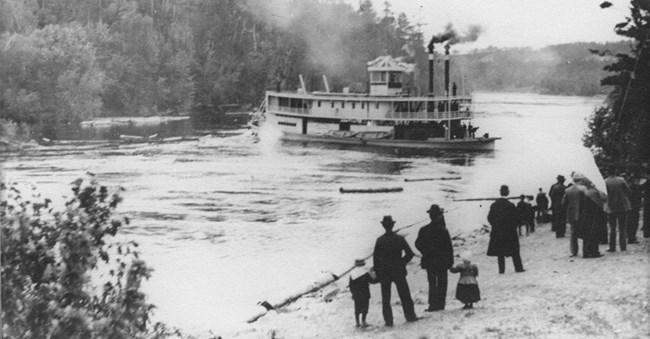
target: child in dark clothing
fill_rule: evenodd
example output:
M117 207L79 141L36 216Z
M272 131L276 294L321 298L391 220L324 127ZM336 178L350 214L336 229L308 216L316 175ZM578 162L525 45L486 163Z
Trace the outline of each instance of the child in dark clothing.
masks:
M365 266L365 261L358 258L355 262L355 266L350 273L349 287L354 301L356 327L365 327L369 326L366 321L369 305L370 294L369 283L377 283L376 274L374 269L367 270L362 266Z
M476 278L478 275L478 270L477 266L471 263L471 253L467 251L461 254L462 263L454 266L450 268L450 272L455 273L460 273L460 278L457 285L456 294L456 299L457 299L465 304L463 309L469 309L473 308L473 303L480 300L480 292Z
M526 236L528 236L530 232L534 232L534 218L533 220L534 212L532 206L526 199L525 195L521 195L520 198L521 199L518 203L516 207L516 211L517 215L519 221L518 232L521 237L522 234L521 227L525 225Z

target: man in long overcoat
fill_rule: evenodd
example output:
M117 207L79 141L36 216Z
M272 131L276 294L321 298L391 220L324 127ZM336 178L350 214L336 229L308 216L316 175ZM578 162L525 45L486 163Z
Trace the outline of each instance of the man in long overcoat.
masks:
M609 211L608 221L610 228L609 247L608 252L616 252L616 229L620 229L620 250L625 252L627 243L626 226L627 213L631 210L631 205L628 197L630 193L630 188L622 177L616 175L615 166L610 166L608 171L609 176L605 180L607 192L607 203Z
M503 185L500 189L501 198L497 199L490 207L488 218L491 228L490 239L487 254L489 256L497 256L498 260L499 274L505 273L505 257L512 256L514 266L516 272L525 272L520 255L519 237L517 232L518 222L515 205L506 198L509 194L509 186Z
M599 251L599 243L603 240L607 238L607 215L604 211L606 203L606 196L600 193L591 182L587 182L587 190L581 208L579 226L579 235L583 240L583 258L600 258L602 255Z
M426 269L429 286L429 294L428 298L429 306L427 310L429 312L441 310L445 308L448 280L447 270L453 266L453 248L450 236L446 226L442 210L438 205L433 204L428 211L431 221L429 224L420 229L415 244L416 248L421 252L422 256L421 264L422 268Z
M556 237L560 238L564 237L566 230L566 208L562 203L562 199L564 195L566 188L564 184L565 180L564 176L558 174L556 183L552 185L549 191L549 196L551 201L552 221L552 231L556 232Z
M409 287L406 278L407 273L406 268L406 264L413 258L414 254L405 239L392 231L395 222L391 216L384 216L381 223L385 229L385 233L377 239L373 253L374 267L381 285L383 315L386 326L393 326L393 317L391 303L390 304L392 283L395 283L399 295L406 320L409 322L417 321L418 319L414 311L414 304L411 297Z

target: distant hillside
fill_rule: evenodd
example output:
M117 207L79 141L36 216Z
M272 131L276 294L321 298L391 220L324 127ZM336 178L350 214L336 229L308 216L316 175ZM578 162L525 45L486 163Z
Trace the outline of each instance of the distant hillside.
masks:
M529 91L544 94L590 96L607 93L606 88L600 85L600 81L605 77L606 73L603 69L605 65L613 63L615 55L619 53L630 53L630 43L625 41L610 43L575 43L555 45L537 50L529 48L491 48L476 50L464 55L455 55L452 60L452 77L461 87L461 83L469 91L481 90L488 91ZM601 56L590 52L590 50L611 51Z

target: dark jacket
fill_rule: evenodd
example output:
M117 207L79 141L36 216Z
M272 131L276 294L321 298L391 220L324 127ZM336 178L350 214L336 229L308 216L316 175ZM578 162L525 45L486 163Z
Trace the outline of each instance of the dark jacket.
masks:
M547 198L545 193L538 193L536 197L536 201L537 209L541 211L542 210L548 209L548 205L549 203L548 198Z
M353 300L359 300L370 299L371 296L370 291L369 284L378 282L371 277L369 273L366 273L353 280L350 276L349 283L349 287Z
M519 201L516 207L517 215L520 224L528 222L532 220L534 215L534 211L533 210L532 205L524 201Z
M631 210L631 205L628 197L630 193L630 188L622 177L614 176L609 176L605 181L607 192L608 198L607 202L610 212L626 212Z
M445 271L453 265L453 247L449 233L442 222L438 221L436 222L432 221L431 223L423 227L419 231L418 236L415 242L415 247L422 253L421 267L428 270L439 271L437 272Z
M563 183L558 182L554 184L550 188L549 192L549 196L551 201L551 208L554 210L563 209L563 207L561 203L563 197L565 193L566 187Z
M491 206L488 216L488 220L491 225L491 231L487 254L489 256L511 256L519 253L519 241L517 229L518 223L515 205L504 198L498 198Z
M415 255L404 238L392 232L387 232L378 238L376 242L373 255L374 267L380 280L389 279L406 276L406 265L413 257ZM403 251L405 255L401 255Z
M579 224L577 237L584 239L599 242L607 240L607 215L603 209L606 200L600 196L597 190L593 188L589 188L585 195L581 207ZM604 233L605 237L601 237Z

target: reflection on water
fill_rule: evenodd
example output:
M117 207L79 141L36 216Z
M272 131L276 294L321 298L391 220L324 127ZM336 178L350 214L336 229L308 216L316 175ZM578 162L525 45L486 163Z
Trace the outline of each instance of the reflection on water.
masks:
M586 124L584 120L599 99L572 98L513 94L481 94L476 97L477 110L484 112L473 121L483 131L504 139L497 141L495 153L442 151L431 154L397 154L391 150L349 146L279 142L264 136L260 139L243 130L203 137L198 142L158 145L120 145L107 149L102 146L78 148L70 147L40 148L9 158L3 167L8 181L36 184L49 198L68 194L70 182L88 172L94 173L102 184L123 186L126 190L120 211L133 220L124 228L123 236L140 242L144 258L156 270L145 287L153 303L157 305L156 319L193 331L217 330L242 323L253 312L257 301L283 297L307 285L329 271L337 272L350 266L353 259L368 255L382 230L379 222L384 214L391 214L399 227L428 220L426 211L431 203L437 203L448 210L447 221L452 235L480 227L485 221L487 202L454 202L453 199L496 196L500 184L509 183L513 194L534 194L538 187L549 187L557 173L531 173L546 152L559 152L555 142L578 144ZM403 192L386 194L340 194L339 187L403 187ZM452 177L456 179L408 182L404 179ZM411 243L417 230L415 226L404 233Z

